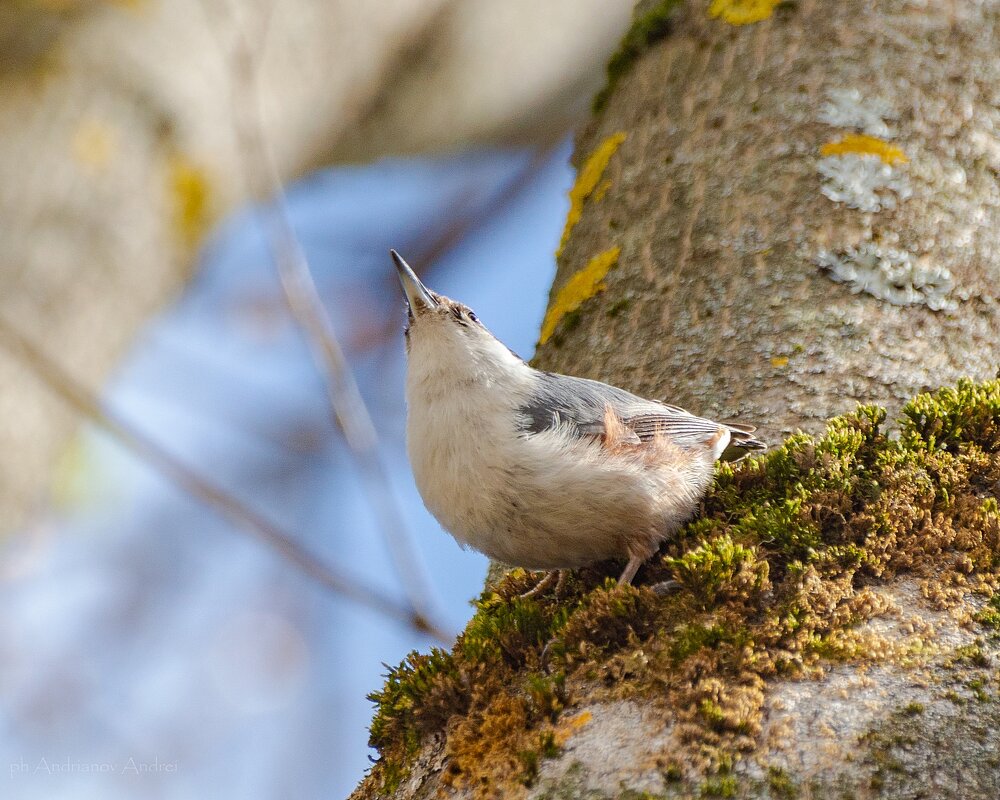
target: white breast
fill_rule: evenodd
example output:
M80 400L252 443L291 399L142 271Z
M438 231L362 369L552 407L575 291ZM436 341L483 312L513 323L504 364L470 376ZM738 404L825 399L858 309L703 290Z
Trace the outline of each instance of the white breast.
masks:
M516 408L521 393L493 385L465 385L442 391L434 381L422 381L408 378L407 447L416 483L425 505L444 527L462 543L470 545L489 554L499 499L509 493L508 478L511 464L517 460L516 447L521 435L517 429Z

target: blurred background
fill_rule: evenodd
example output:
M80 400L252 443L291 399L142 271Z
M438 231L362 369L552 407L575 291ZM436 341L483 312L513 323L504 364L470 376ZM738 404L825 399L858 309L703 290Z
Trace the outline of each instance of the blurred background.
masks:
M348 795L368 765L366 694L381 685L383 665L454 635L469 617L488 565L483 557L461 549L425 511L412 483L404 445L402 301L386 249L396 247L434 288L469 303L492 330L524 357L530 357L555 269L554 254L566 214L572 129L582 121L631 12L629 0L452 0L10 0L0 6L0 668L0 792L3 798L335 797Z

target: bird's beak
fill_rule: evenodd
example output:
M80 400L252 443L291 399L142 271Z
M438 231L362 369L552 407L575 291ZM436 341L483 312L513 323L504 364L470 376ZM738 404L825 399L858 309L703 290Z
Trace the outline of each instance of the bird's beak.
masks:
M438 303L409 266L395 250L390 250L390 254L396 266L401 285L411 310L415 313L422 308L435 308Z

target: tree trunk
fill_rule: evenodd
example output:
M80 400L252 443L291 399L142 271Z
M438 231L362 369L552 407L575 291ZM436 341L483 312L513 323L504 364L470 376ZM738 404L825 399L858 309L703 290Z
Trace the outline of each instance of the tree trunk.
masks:
M708 16L703 2L680 3L671 34L640 58L577 142L578 164L619 131L625 135L562 250L555 292L595 255L617 246L621 251L604 293L560 325L537 359L544 368L586 374L705 413L754 421L770 440L799 428L816 433L828 417L862 402L884 403L892 413L913 393L966 376L992 377L1000 354L997 289L1000 272L1000 36L997 3L836 2L744 3L731 0L710 7L772 6L775 12L758 23L735 26Z
M875 409L855 413L818 440L800 434L759 463L723 471L701 514L638 582L676 578L682 590L666 600L645 589L612 589L587 572L560 597L529 606L515 598L526 579L510 575L484 603L452 654L402 664L379 695L372 739L384 755L356 796L424 796L641 797L797 797L994 798L1000 795L1000 708L997 698L1000 536L1000 382L922 397L906 406L900 441L884 433ZM1000 345L996 284L1000 271L1000 2L668 0L641 6L576 150L579 173L536 363L543 368L596 378L712 416L756 424L773 447L796 428L819 435L826 419L868 402L886 406L892 423L912 395L968 376L982 381L996 374Z

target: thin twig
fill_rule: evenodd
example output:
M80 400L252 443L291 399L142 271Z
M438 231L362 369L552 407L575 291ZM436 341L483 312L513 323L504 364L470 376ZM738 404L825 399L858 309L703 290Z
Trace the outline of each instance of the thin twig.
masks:
M96 395L76 380L8 321L0 317L0 338L8 350L36 375L51 391L84 417L103 430L183 491L198 499L251 533L293 565L331 591L362 606L428 634L446 644L453 638L416 609L395 600L325 564L279 527L182 462L149 437L102 405Z
M268 232L267 239L290 310L305 334L318 366L324 377L332 411L359 468L366 493L396 572L413 607L424 617L433 618L430 584L422 569L379 451L375 428L318 292L306 257L292 226L283 184L265 135L260 106L256 52L261 49L258 41L255 47L239 25L235 23L235 40L230 59L233 88L233 115L235 131L244 161L244 172L252 194L262 199L268 198L268 207L262 212Z

